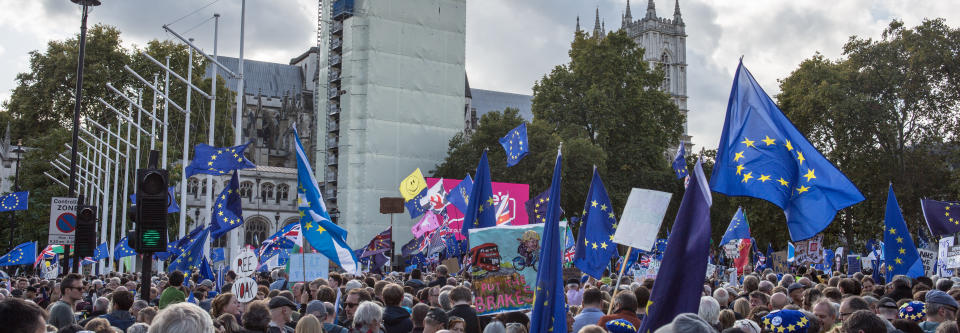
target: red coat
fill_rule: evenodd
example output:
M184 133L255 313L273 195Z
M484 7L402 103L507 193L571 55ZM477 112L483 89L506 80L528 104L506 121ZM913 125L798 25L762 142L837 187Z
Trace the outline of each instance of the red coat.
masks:
M641 322L636 313L629 310L621 310L613 314L603 316L597 323L597 325L606 328L606 323L613 320L620 319L624 319L628 321L632 324L639 330Z

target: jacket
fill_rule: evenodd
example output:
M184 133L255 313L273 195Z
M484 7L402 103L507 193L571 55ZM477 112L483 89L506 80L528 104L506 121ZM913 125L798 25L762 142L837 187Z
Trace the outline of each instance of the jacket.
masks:
M602 327L606 327L606 323L613 320L620 319L624 319L628 321L636 327L640 327L641 321L638 317L635 312L628 310L620 310L615 313L610 315L606 315L600 318L600 320L595 324Z
M161 294L159 304L159 309L162 310L168 306L168 305L186 301L186 295L179 289L175 287L166 287Z
M127 311L117 310L101 316L99 318L107 319L111 326L114 326L125 332L126 330L136 322L136 318L135 318Z
M449 316L455 316L464 319L466 325L466 329L465 333L480 333L480 329L479 322L477 317L476 312L470 305L466 304L462 304L458 305L455 305L452 310L448 311L447 314Z
M413 325L409 312L404 308L396 306L387 306L382 315L383 325L386 329L386 333L407 333L412 331Z

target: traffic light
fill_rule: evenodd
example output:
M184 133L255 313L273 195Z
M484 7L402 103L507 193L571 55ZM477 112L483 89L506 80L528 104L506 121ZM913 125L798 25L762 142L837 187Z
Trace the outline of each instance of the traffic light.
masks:
M90 257L94 255L97 244L96 225L96 220L97 207L88 205L79 205L77 211L77 225L75 235L75 253L80 257Z
M168 170L153 168L137 169L135 220L135 239L128 238L128 242L138 253L166 251L167 234L168 178Z

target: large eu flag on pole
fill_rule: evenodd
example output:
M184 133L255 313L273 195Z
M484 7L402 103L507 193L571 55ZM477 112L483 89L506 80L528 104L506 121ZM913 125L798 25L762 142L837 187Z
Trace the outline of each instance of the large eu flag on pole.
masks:
M507 158L507 166L510 167L515 165L524 157L529 153L529 143L527 139L526 123L521 123L520 125L512 130L499 140L499 142L505 150Z
M217 196L213 208L210 227L210 235L211 239L216 239L225 234L229 231L243 224L243 219L241 203L241 197L239 193L239 184L237 171L235 170L227 187L223 189L219 196Z
M187 177L198 174L223 175L233 170L253 168L257 166L243 156L244 151L251 142L237 146L229 147L215 147L205 144L197 144L194 149L194 157L190 164L186 166L184 171Z
M95 250L94 256L91 258L95 261L98 261L107 258L109 255L108 249L108 245L105 241L96 247Z
M689 184L685 192L672 228L657 278L657 287L653 289L650 299L652 303L648 309L648 316L642 321L642 325L638 332L652 332L664 325L670 323L677 315L688 312L697 313L699 307L709 254L710 233L711 227L710 217L711 195L699 160L694 167Z
M863 196L853 183L821 154L796 128L763 90L741 62L735 76L729 99L725 122L711 179L712 190L731 196L748 196L766 200L778 206L784 210L791 239L797 241L812 237L826 228L832 221L838 211L864 200Z
M896 275L905 275L911 278L915 278L924 275L924 268L918 252L913 240L907 227L893 190L891 184L889 188L885 213L884 248L884 253L883 258L886 265L886 281L892 281L892 277Z
M542 243L542 252L538 266L534 304L530 320L530 332L542 332L567 333L566 310L566 297L564 292L561 249L563 240L560 234L559 222L561 213L560 208L560 200L552 200L548 205L544 227ZM550 189L550 198L561 198L561 168L562 156L559 149Z
M23 191L17 192L10 193L0 197L0 212L13 211L24 210L28 209L28 203L29 191Z
M32 241L20 244L6 254L0 257L0 266L7 266L31 264L35 263L37 250L36 243Z
M184 248L182 253L171 263L167 270L170 273L176 270L186 273L191 272L193 268L200 268L201 260L204 258L203 253L204 243L206 242L209 231L209 228L205 228L191 239L189 244Z
M677 179L682 179L688 175L687 164L685 158L685 147L683 142L679 143L679 147L672 163L673 171L675 172Z
M123 237L116 245L114 251L114 259L117 259L125 257L137 255L136 251L129 246L127 237Z
M613 211L613 207L597 170L594 169L592 180L585 205L582 222L576 245L576 252L573 264L583 272L597 279L601 278L604 271L609 264L612 257L619 256L616 244L612 241L617 225L616 217ZM552 200L551 203L558 200Z
M923 215L932 234L937 236L946 235L951 235L960 231L960 202L948 202L923 199L921 204Z
M467 209L464 213L464 219L461 233L468 236L470 229L496 226L496 208L494 200L489 166L486 149L484 150L476 170L473 186L467 204Z

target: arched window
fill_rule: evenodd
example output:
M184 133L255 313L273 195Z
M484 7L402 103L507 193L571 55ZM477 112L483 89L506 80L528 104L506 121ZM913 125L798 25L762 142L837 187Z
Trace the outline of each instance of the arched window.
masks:
M274 185L271 183L263 183L261 186L261 200L266 203L268 199L269 200L273 199L274 194L273 189L274 191Z
M245 234L245 244L257 246L266 239L269 228L269 224L262 216L255 216L244 222Z
M187 186L187 194L191 194L195 196L198 194L199 182L200 181L196 178L192 177L188 179Z
M665 74L664 79L662 90L665 92L671 92L671 68L669 64L669 59L668 54L664 53L661 58L661 63L663 67L663 70Z
M277 202L284 201L288 200L289 186L290 185L284 184L279 184L277 187L277 195L276 193Z
M240 184L239 192L240 192L240 197L249 199L252 195L253 183L249 181L245 181Z
M204 181L199 181L201 190L201 195L207 195L207 184L206 180L202 180Z

